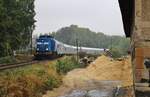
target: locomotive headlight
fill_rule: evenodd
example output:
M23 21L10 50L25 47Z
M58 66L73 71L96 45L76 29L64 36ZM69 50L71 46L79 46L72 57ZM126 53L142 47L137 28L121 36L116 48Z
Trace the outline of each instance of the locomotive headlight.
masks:
M37 48L37 51L39 51L39 48Z
M48 51L48 48L46 48L46 51Z

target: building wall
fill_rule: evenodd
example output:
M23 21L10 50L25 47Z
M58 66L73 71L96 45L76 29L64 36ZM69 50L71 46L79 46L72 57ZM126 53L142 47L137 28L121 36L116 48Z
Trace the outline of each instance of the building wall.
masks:
M135 0L135 22L134 31L132 32L131 39L131 45L133 54L132 55L132 59L133 57L132 61L135 67L135 71L134 69L136 81L139 82L142 78L147 79L148 79L149 75L148 77L148 71L145 67L144 65L144 61L146 58L150 58L150 0Z

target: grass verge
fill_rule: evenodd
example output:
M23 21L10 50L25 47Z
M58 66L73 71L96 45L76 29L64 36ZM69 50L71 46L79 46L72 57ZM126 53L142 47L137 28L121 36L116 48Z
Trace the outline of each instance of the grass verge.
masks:
M0 64L12 64L16 63L23 62L31 61L33 58L33 56L29 55L19 55L15 56L11 56L1 57L0 60Z
M62 76L71 70L75 68L77 68L81 66L78 64L77 63L73 57L64 57L57 61L49 61L38 64L36 64L28 66L12 69L7 70L3 71L0 72L0 97L42 97L42 96L47 90L51 90L60 86L62 82Z

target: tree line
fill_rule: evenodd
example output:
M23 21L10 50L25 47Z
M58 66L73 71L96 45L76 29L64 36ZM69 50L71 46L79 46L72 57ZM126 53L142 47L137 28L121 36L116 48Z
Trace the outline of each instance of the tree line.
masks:
M22 47L24 47L29 44L30 40L30 38L34 29L35 25L34 26L35 21L34 18L35 14L34 7L34 0L0 0L0 57L5 56L12 55L13 51L18 49Z
M60 29L56 32L52 32L51 35L55 37L58 40L62 42L70 45L74 45L75 47L76 43L76 40L78 40L80 46L88 47L99 48L106 48L111 49L112 54L113 52L114 57L119 57L123 55L127 55L127 51L129 50L130 44L130 39L125 38L127 37L121 36L115 36L105 35L104 33L100 32L94 32L87 28L78 27L77 25L72 25L68 27L64 27Z

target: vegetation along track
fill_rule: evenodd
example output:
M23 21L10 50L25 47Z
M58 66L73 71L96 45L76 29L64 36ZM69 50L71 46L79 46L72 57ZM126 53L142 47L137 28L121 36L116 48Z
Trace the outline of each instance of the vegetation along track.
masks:
M3 70L13 68L24 66L37 63L40 61L32 60L34 61L22 62L11 64L0 64L0 70Z
M62 57L54 57L56 58L52 58L48 60L49 59L43 60L33 60L25 62L22 62L10 64L0 64L0 71L3 70L14 68L23 66L30 65L37 63L49 61L59 60L58 59Z

